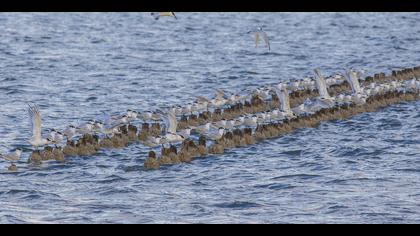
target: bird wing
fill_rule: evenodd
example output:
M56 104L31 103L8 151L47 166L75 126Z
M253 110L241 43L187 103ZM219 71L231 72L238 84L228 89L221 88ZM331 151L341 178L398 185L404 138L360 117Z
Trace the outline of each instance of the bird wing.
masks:
M266 45L270 51L270 44L268 36L266 32L261 32L263 38L266 44Z
M40 108L36 105L28 105L29 107L28 111L30 119L30 121L32 129L32 137L35 139L41 139L41 117L39 109Z
M255 42L257 48L260 38L259 32L255 32L254 35L255 33Z
M167 130L169 132L175 134L177 130L177 122L175 113L173 111L169 111L168 113L168 117L167 117L169 124L169 126Z
M320 97L324 98L328 98L330 97L328 93L326 82L319 69L315 69L314 71L316 80L316 86L318 90Z
M358 82L357 76L353 71L349 70L347 70L345 74L346 79L350 85L352 89L353 93L359 93L361 91L359 81Z
M361 91L360 85L359 83L358 76L356 72L350 71L350 77L351 79L356 93L360 93Z
M289 96L288 92L284 86L280 91L277 87L276 90L276 94L280 100L280 110L284 112L289 113L291 112Z

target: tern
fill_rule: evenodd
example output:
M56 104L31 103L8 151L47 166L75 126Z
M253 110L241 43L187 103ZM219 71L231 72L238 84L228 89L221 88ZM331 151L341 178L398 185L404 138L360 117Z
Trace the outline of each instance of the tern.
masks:
M206 137L212 140L216 141L222 138L224 134L225 130L223 127L220 127L217 132L213 133L209 133L205 134Z
M22 153L22 149L21 148L17 148L16 150L10 153L3 155L4 154L0 154L0 158L2 158L6 160L11 162L12 165L20 159Z
M175 18L176 20L177 18L174 12L152 12L151 15L156 19L154 20L158 20L160 17L165 16L170 16Z
M52 141L48 138L42 138L41 131L41 117L39 109L40 108L36 105L32 105L28 104L29 108L28 111L31 123L32 129L32 136L30 140L28 141L32 146L36 148L50 144Z
M176 133L177 129L177 122L175 112L173 109L170 109L167 113L167 117L164 117L165 125L166 129L166 133L164 137L166 138L167 142L172 143L176 142L180 142L184 140L186 138Z
M57 144L61 143L64 139L64 134L59 131L55 130L56 129L51 129L51 131L48 138L51 140L53 144L57 147Z
M210 123L206 123L206 124L194 127L191 128L196 131L200 134L203 134L209 131L212 125L212 123L208 122Z
M76 134L76 127L74 125L70 125L62 132L63 134L67 139L68 140L72 139Z
M271 50L269 39L267 33L263 31L262 27L259 27L257 31L249 31L248 34L251 33L253 33L255 37L255 43L257 49L261 36L262 37L265 43L266 47L268 47L269 51Z

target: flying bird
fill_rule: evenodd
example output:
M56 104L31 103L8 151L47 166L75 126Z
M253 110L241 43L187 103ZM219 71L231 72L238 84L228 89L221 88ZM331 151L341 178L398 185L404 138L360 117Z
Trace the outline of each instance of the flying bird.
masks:
M32 128L32 136L30 140L28 141L32 146L36 148L50 144L53 141L48 138L42 138L41 131L41 117L39 109L40 108L36 105L32 105L28 104L29 108L28 111Z
M255 43L257 48L260 41L261 36L262 37L265 43L266 47L268 47L269 51L271 50L269 39L267 33L264 31L263 31L262 27L259 27L257 31L249 31L248 34L251 33L253 33L255 37Z
M176 20L177 18L174 12L152 12L151 15L156 19L154 20L158 20L160 17L165 16L170 16L175 18Z

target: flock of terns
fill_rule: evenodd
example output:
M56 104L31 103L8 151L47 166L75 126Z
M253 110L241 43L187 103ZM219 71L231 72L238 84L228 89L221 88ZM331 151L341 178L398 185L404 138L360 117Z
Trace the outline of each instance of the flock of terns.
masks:
M256 127L262 124L290 120L294 118L313 114L319 110L349 104L363 105L369 97L392 91L406 92L407 91L420 91L420 81L415 77L410 80L402 81L391 81L387 83L371 83L367 86L361 88L359 77L361 73L350 69L345 71L344 75L336 74L325 79L319 69L315 69L313 77L300 80L267 85L257 88L248 94L228 94L224 91L218 89L213 98L198 96L195 101L184 105L175 105L168 108L151 111L137 111L129 108L125 113L117 115L102 114L80 125L70 125L63 130L51 129L46 137L42 133L42 122L40 108L35 104L28 104L28 114L30 118L32 129L32 135L28 141L36 151L40 148L53 145L56 147L64 143L73 143L77 139L87 134L95 135L101 138L111 138L115 135L121 134L121 128L138 121L144 123L161 124L165 127L158 135L150 135L141 141L146 147L156 147L181 143L187 139L192 138L192 133L197 134L215 142L221 139L227 132L239 127ZM274 109L256 113L243 114L231 119L222 119L215 121L210 121L196 126L188 125L181 130L177 117L184 117L207 111L215 113L216 109L227 108L245 104L255 97L264 101L271 100L273 94L279 99L279 106ZM307 99L301 104L292 108L289 100L290 92L310 90L319 92L315 99ZM328 91L328 87L346 82L351 86L351 93L346 94L342 93L332 97ZM22 149L18 148L12 152L0 155L4 159L11 162L11 167L16 168L15 164L21 157Z
M68 144L85 135L95 135L98 139L111 138L122 133L122 127L126 127L135 122L139 122L163 125L164 129L159 131L157 135L149 135L141 141L147 147L156 147L180 143L191 138L194 133L216 142L221 139L227 132L239 127L256 127L261 124L284 121L312 114L322 109L331 108L347 104L363 105L369 97L392 91L420 91L420 82L415 76L411 80L401 81L397 80L386 83L372 83L365 87L360 86L359 77L365 72L361 71L357 72L351 69L346 70L343 75L338 74L324 78L319 69L314 69L314 77L287 82L281 82L260 87L246 94L230 93L218 89L212 98L198 96L195 101L182 105L177 105L152 111L137 111L129 108L125 113L116 115L102 114L91 120L79 125L69 125L64 130L50 129L48 135L44 136L42 132L42 122L40 108L35 104L28 104L28 114L30 118L32 129L32 135L27 142L37 151L42 147L51 146L60 147L64 142ZM216 121L209 121L202 124L192 125L183 125L182 130L179 125L183 117L210 111L214 113L219 109L246 105L251 99L256 97L264 101L271 100L274 94L278 98L279 104L278 108L257 113L242 114L231 119L220 119ZM306 90L318 91L318 96L314 99L308 99L298 106L291 107L289 95L293 92ZM8 170L17 169L15 164L21 157L23 149L19 148L7 154L0 154L2 158L12 163ZM351 86L351 93L342 93L332 97L328 91L328 87L346 82ZM270 45L267 34L260 28L254 32L257 46L262 37L270 51ZM150 13L157 21L160 17L167 16L176 17L175 13L171 12ZM180 121L176 118L182 117Z

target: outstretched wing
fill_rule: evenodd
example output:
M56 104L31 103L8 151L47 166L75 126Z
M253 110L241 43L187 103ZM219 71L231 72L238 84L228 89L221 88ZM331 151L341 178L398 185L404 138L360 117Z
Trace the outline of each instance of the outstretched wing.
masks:
M284 86L281 90L279 88L275 87L275 90L276 94L280 101L280 110L284 112L289 113L291 112L289 96L288 92Z
M173 111L169 111L168 113L168 117L167 117L169 124L169 128L168 126L167 132L175 134L177 130L177 122L175 113Z
M271 50L270 45L269 39L267 33L262 31L261 33L266 45L270 51L270 48Z
M316 86L319 93L320 97L325 98L330 98L329 94L328 93L326 82L319 69L315 69L314 71L316 80Z
M255 42L257 48L258 46L258 45L260 38L259 32L254 32L255 36Z
M28 109L29 116L32 129L32 138L37 139L41 139L41 117L40 113L39 108L36 104L32 105L28 104L29 108Z
M352 89L353 93L360 93L361 91L360 85L358 80L357 75L356 73L349 69L350 70L347 70L345 74L346 79L350 85Z

